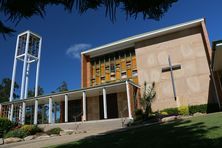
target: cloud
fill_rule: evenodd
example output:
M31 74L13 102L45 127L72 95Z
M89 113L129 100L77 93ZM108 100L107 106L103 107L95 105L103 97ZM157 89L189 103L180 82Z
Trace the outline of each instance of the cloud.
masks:
M70 56L75 59L80 59L81 50L82 51L88 49L91 47L91 44L81 43L77 44L75 44L71 46L66 50L66 54L69 56Z

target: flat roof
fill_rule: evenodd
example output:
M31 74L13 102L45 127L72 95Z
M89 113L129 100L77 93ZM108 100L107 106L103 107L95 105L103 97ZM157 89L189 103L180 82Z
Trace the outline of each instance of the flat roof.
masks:
M87 50L88 51L81 52L81 54L86 55L90 55L88 56L94 57L108 53L131 47L133 47L137 41L138 42L144 40L153 38L167 34L175 32L180 31L194 27L195 27L201 24L201 22L205 21L205 19L203 18L199 18L201 19L198 19L183 23L175 25L160 29L152 31L137 35L133 36L123 39L101 46Z
M40 100L38 99L43 99L52 97L53 99L53 97L62 96L67 94L67 95L71 94L84 92L93 90L97 89L113 87L120 85L126 84L125 83L126 81L130 82L128 83L138 88L140 88L140 86L139 85L134 83L133 81L126 79L124 80L123 80L116 82L102 84L98 85L85 88L82 88L74 90L67 91L54 93L43 95L35 97L30 97L26 99L21 99L23 100L19 99L14 100L11 102L4 102L0 103L1 104L3 105L15 103L19 103L25 101L31 101L36 99Z

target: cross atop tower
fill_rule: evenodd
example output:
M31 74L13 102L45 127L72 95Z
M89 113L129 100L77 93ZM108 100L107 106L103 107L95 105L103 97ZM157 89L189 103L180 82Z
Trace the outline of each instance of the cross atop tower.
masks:
M29 72L30 66L31 64L36 62L37 63L36 72L35 91L35 98L38 94L38 87L39 71L40 65L41 49L42 37L28 30L22 33L17 36L17 40L15 52L14 62L13 69L11 86L10 97L10 101L13 101L14 85L15 80L16 76L17 62L18 60L23 62L22 80L21 85L20 99L26 99L27 97L28 90Z

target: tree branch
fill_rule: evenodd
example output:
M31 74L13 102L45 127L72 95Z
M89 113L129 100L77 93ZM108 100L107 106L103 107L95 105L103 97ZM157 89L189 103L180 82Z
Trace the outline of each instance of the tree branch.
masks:
M47 5L62 5L66 11L71 12L74 6L77 11L81 14L86 12L87 10L92 9L96 10L100 7L104 7L106 9L105 14L109 17L112 22L116 22L116 12L117 8L119 8L126 12L126 17L133 17L137 18L138 14L142 14L143 19L150 19L159 20L177 0L0 0L0 13L3 13L8 19L10 21L16 24L18 24L21 19L25 18L29 18L33 16L33 15L37 15L43 17L45 16L46 10L45 10ZM0 32L4 37L6 33L7 34L14 33L14 30L8 27L4 26L1 21Z

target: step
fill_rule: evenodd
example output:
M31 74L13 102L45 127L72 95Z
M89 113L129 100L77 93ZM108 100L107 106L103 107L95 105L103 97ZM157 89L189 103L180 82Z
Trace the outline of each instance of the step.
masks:
M44 128L44 131L46 131L53 128L59 127L64 130L72 130L82 132L86 132L103 131L108 131L122 128L127 126L126 125L130 122L130 119L128 118L118 118L116 119L97 120L92 121L78 122L73 122L65 123L47 124L40 124L39 127Z

